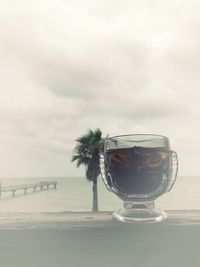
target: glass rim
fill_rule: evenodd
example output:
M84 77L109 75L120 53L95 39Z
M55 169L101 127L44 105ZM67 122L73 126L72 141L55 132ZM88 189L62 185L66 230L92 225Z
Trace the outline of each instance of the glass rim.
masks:
M105 140L114 138L118 137L133 136L149 136L162 137L168 139L169 139L169 138L163 135L155 134L146 134L140 133L142 134L127 134L117 135L105 138L107 139Z
M170 142L168 137L164 136L165 135L153 134L121 134L123 135L119 135L111 136L112 137L107 136L104 141L104 145L107 141L111 141L118 138L119 139L121 137L127 137L136 136L134 137L138 136L151 137L160 138L158 137L165 139L168 143ZM153 141L153 138L152 139Z

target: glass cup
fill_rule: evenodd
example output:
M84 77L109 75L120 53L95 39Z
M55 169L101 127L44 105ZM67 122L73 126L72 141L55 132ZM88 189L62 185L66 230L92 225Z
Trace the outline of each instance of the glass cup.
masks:
M176 152L170 150L169 139L164 136L148 134L135 134L131 135L124 135L107 138L104 143L103 151L100 156L100 167L103 180L108 190L116 194L121 199L124 201L124 207L112 214L118 220L122 222L159 222L164 221L167 217L166 213L159 209L155 208L155 200L163 194L170 191L174 184L177 176L178 165L178 161Z

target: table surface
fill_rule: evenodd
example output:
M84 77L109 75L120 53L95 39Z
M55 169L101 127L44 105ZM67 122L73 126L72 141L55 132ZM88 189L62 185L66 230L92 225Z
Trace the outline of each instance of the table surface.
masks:
M144 224L124 224L112 219L112 212L101 212L97 213L85 212L47 213L37 214L33 213L27 214L0 214L0 257L2 266L11 267L91 267L176 267L200 267L200 211L168 211L168 218L164 223Z
M60 229L83 228L100 228L111 227L116 228L123 227L121 228L130 227L131 223L122 223L115 220L112 216L112 212L99 212L95 213L91 212L78 212L46 213L47 212L41 213L0 213L0 229L12 229L13 227L17 229L28 229L32 228L53 229ZM196 225L200 224L200 210L169 210L164 212L166 212L168 216L166 220L160 224L169 225Z

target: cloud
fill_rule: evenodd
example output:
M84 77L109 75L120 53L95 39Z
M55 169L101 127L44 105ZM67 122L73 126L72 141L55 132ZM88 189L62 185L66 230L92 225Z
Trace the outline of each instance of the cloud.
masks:
M136 1L127 1L126 6L122 0L112 1L58 1L29 1L29 6L22 1L12 1L10 6L0 2L1 9L0 14L0 54L1 58L0 67L1 74L0 87L0 137L2 151L6 151L0 160L7 167L1 171L7 175L20 175L20 172L29 176L41 173L46 176L56 172L60 168L59 175L67 175L79 173L69 162L74 144L74 140L90 128L94 129L100 127L104 133L111 135L144 132L165 134L170 137L173 146L179 151L183 162L190 162L187 153L191 138L195 139L193 147L197 141L200 130L198 125L199 115L199 55L199 39L198 27L200 22L198 12L199 4L195 1L155 1L150 5L148 0ZM180 172L198 172L198 163L191 166L185 164ZM197 145L195 149L193 162L197 162L199 149ZM12 162L12 171L8 167L8 161Z

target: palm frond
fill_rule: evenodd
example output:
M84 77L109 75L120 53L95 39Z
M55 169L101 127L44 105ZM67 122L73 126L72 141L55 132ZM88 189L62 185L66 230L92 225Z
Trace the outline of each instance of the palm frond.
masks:
M73 155L71 159L71 162L73 162L79 159L79 155Z
M77 167L81 165L85 165L86 169L86 178L90 181L96 181L96 180L100 173L99 162L99 154L100 150L102 147L102 141L103 139L101 130L98 128L93 131L89 129L86 134L76 139L77 143L76 147L74 149L74 154L72 157L72 162L76 161Z
M102 136L102 133L100 129L98 127L93 133L96 141L97 139L98 141L101 140Z

